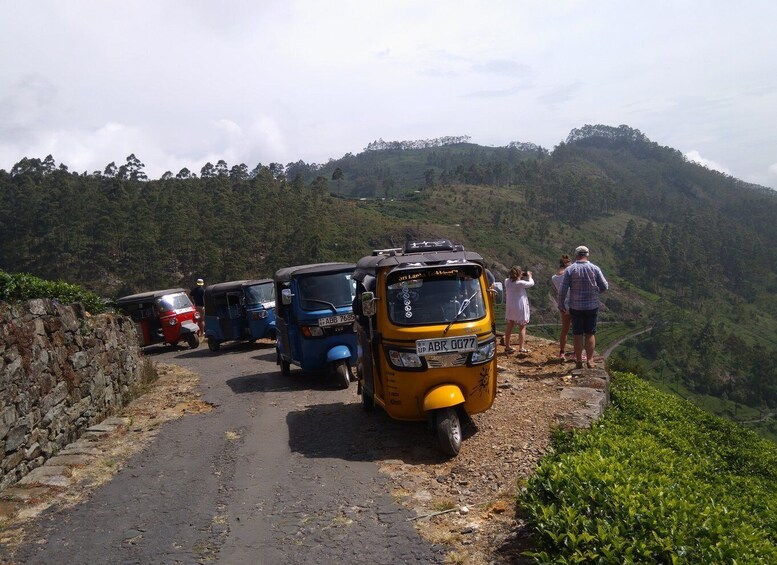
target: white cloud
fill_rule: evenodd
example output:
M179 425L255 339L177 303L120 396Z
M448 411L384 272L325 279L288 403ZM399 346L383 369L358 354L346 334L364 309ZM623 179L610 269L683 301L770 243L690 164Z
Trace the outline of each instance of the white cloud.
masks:
M707 166L777 187L776 175L766 176L777 149L771 125L777 122L777 54L772 22L777 20L777 3L765 3L750 11L730 3L672 3L565 1L555 3L385 0L321 2L317 0L234 0L228 8L206 0L132 1L17 2L0 19L0 168L8 169L22 158L51 155L74 170L97 170L134 152L145 164L150 178L185 167L197 172L206 160L248 164L302 160L321 162L360 150L375 139L414 139L467 134L477 143L500 146L517 139L552 147L583 124L630 125L660 144L674 147ZM700 156L715 155L725 167Z
M768 167L768 172L770 177L775 178L777 178L777 163L774 163Z
M692 150L684 154L688 160L692 161L709 169L714 170L729 175L731 174L730 170L726 167L715 161L702 157L698 150Z

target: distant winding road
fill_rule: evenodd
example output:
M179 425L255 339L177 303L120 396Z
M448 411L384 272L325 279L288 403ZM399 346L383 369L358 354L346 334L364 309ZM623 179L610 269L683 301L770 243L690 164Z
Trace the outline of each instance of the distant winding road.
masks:
M653 326L649 326L647 327L636 331L626 335L618 339L612 343L603 351L602 356L605 360L609 357L616 348L626 341L630 339L653 330Z

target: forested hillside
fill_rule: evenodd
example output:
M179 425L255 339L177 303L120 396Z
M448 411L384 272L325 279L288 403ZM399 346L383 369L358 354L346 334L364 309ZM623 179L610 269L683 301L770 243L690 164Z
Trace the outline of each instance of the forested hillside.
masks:
M179 285L187 287L200 275L210 282L267 276L283 265L330 260L354 261L374 248L399 246L407 236L445 236L480 252L500 278L513 263L532 268L539 283L531 292L533 322L556 321L549 284L559 255L584 242L612 282L601 317L654 329L636 347L627 348L613 360L621 369L638 372L681 394L722 400L716 411L736 418L745 406L767 412L777 407L777 263L773 250L777 234L777 194L688 162L678 151L653 143L639 131L627 127L587 126L574 131L551 152L530 143L512 143L505 148L473 145L466 136L409 142L373 142L361 153L319 164L208 164L196 174L186 169L147 180L142 162L132 154L119 168L111 162L102 172L74 173L49 158L25 158L8 171L0 171L0 269L78 283L105 296Z

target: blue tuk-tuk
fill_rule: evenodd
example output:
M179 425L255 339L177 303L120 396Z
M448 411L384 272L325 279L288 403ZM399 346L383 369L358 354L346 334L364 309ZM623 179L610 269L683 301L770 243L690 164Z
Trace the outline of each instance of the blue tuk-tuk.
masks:
M352 307L356 287L352 275L355 265L347 263L321 263L283 268L277 271L273 277L277 301L276 315L277 331L277 361L284 376L290 375L290 364L298 365L303 371L326 371L335 375L340 386L346 389L354 378L352 367L357 363L357 338L354 327L355 318Z
M206 286L204 294L205 333L210 351L217 352L222 342L252 340L264 338L274 339L276 330L274 285L272 279L240 280Z

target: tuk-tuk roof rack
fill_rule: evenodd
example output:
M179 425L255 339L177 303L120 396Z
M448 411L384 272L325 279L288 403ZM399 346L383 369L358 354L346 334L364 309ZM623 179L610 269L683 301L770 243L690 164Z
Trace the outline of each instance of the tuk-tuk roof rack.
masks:
M206 286L205 291L206 294L221 294L232 291L238 290L247 286L258 284L272 283L274 281L270 278L263 279L253 279L229 281Z
M150 291L126 296L117 299L115 304L120 306L121 305L139 302L149 301L169 294L186 293L185 289L181 288L173 288L175 289L170 289Z
M372 251L372 256L378 256L382 255L393 256L400 254L405 255L417 253L456 251L465 251L464 246L460 244L455 244L447 239L439 239L435 240L408 241L400 248L377 249Z
M313 274L339 272L352 270L356 266L352 263L338 262L331 262L327 263L320 263L303 265L281 268L274 274L273 278L274 282L286 282L290 281L292 277Z
M370 275L374 276L378 268L389 267L404 267L461 263L469 262L479 264L485 268L485 263L482 257L478 253L465 251L463 245L455 245L448 240L435 240L437 241L409 242L401 249L394 249L374 250L370 256L364 257L358 261L353 275L355 280L363 281L365 276Z
M449 239L438 239L436 240L406 241L402 249L403 254L418 253L441 251L464 251L463 245L453 244Z
M402 251L402 248L388 248L386 249L377 249L372 251L372 256L377 256L382 255L393 256Z

